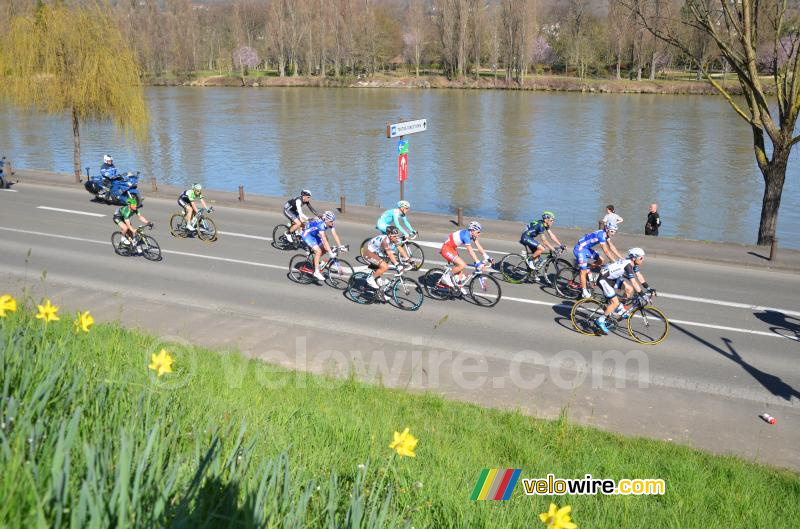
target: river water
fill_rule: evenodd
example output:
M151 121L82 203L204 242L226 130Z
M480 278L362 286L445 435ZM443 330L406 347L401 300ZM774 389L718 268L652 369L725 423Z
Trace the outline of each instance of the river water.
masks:
M623 232L642 232L648 205L657 201L663 222L661 235L700 239L754 243L757 233L763 181L755 165L749 129L721 98L701 96L562 94L512 91L297 88L246 88L155 87L145 90L151 113L150 135L143 144L134 144L105 123L87 124L82 130L83 164L97 173L104 152L112 153L119 169L133 169L175 185L199 181L211 188L235 190L241 183L248 193L290 196L306 186L320 199L335 201L344 194L350 204L388 205L398 199L396 141L385 138L385 123L397 119L427 118L428 131L411 136L406 197L417 210L451 213L460 205L468 216L526 221L546 208L557 212L557 225L592 227L610 202L624 218ZM0 153L10 157L16 166L70 172L72 164L71 124L67 116L30 115L0 105ZM797 150L790 164L780 214L778 235L782 246L800 248L800 188Z

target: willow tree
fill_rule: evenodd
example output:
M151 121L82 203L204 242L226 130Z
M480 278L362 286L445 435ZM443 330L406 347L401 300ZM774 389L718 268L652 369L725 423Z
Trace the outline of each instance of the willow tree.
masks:
M676 4L654 0L621 0L634 12L652 34L682 51L751 129L756 162L765 182L757 244L769 244L775 237L779 207L791 150L800 140L796 127L800 106L800 7L797 0L691 0ZM711 74L707 55L701 54L693 43L699 33L705 35L714 43L720 56L736 74L743 98L736 98L728 88ZM658 2L662 10L644 9L645 4Z
M9 32L0 39L0 94L19 107L52 114L66 112L71 114L74 150L74 169L77 182L80 178L80 124L87 121L110 119L120 130L140 138L145 134L148 117L139 76L139 69L133 53L107 12L99 5L69 7L59 2L54 5L39 4L34 14L14 16L9 23Z

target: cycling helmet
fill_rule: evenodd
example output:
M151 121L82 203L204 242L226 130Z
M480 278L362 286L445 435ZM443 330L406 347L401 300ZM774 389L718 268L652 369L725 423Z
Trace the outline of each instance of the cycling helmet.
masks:
M312 196L311 192L307 189L303 189L300 194L301 197L308 196L306 197L310 197Z
M555 214L551 211L544 211L542 214L542 220L545 220L550 219L555 220Z
M606 230L611 233L614 233L618 231L618 226L616 223L612 222L607 222L605 225L605 230Z
M126 204L129 206L138 206L138 202L136 198L134 197L130 197L126 200Z
M473 221L474 222L470 222L468 226L468 230L473 231L477 231L479 234L482 230L482 226L477 222Z
M202 187L200 183L195 183L193 184L192 185L192 190L194 190L196 192L200 192L202 191Z
M410 204L408 201L402 200L398 202L397 203L397 208L403 208L410 209Z
M329 211L325 211L322 218L326 222L334 222L336 218L335 214L333 212Z
M628 250L628 256L635 259L636 258L642 258L646 255L643 249L638 247L635 247Z
M106 164L110 164L113 163L113 159L110 155L106 154L103 158L103 162Z
M388 226L386 230L386 234L390 236L399 235L399 230L397 227L393 226Z

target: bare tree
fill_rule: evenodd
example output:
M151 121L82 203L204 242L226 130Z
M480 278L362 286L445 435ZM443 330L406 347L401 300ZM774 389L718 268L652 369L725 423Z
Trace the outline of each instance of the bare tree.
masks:
M420 60L425 47L426 29L426 21L425 8L423 0L410 0L406 14L405 23L405 31L403 36L407 58L411 59L415 67L415 73L418 78L420 74Z

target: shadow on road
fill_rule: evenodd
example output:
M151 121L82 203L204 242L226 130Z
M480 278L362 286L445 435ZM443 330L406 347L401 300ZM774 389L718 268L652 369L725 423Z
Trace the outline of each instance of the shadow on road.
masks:
M752 251L751 251L746 252L750 255L760 258L766 261L769 261L769 257Z
M732 345L732 340L725 337L720 337L725 346L725 349L715 345L690 331L678 324L671 322L670 325L672 328L680 331L732 361L738 364L749 374L774 395L790 401L794 398L800 399L800 391L799 391L783 381L780 377L762 371L745 361Z
M789 316L777 311L767 310L766 311L754 313L755 317L769 325L771 331L783 337L795 340L800 341L800 318Z

